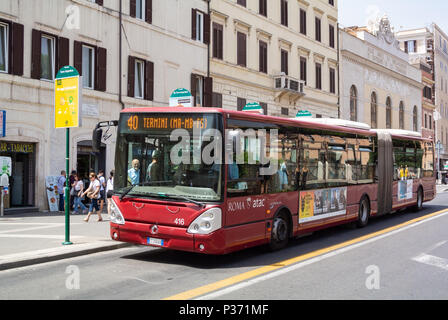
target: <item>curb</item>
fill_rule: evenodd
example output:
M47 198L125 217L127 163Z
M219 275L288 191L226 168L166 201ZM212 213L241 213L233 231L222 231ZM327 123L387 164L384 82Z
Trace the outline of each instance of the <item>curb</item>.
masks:
M38 264L55 261L91 254L101 252L114 250L132 246L134 245L130 243L121 243L105 244L102 242L97 242L93 243L68 246L61 248L55 248L15 254L4 256L0 256L0 271Z

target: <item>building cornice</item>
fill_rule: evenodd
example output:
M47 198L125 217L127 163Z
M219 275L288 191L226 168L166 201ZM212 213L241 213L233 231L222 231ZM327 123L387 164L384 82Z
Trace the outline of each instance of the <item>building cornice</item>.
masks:
M345 50L341 50L341 58L364 67L370 68L371 69L388 75L398 80L405 82L422 90L424 88L424 84L399 73L391 70L383 66L365 58L357 55L349 51Z

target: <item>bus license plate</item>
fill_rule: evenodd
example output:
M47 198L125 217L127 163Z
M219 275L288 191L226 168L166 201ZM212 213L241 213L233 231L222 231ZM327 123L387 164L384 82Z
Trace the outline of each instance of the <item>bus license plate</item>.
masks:
M164 241L165 240L154 238L148 238L147 241L148 244L151 245L159 246L163 247Z

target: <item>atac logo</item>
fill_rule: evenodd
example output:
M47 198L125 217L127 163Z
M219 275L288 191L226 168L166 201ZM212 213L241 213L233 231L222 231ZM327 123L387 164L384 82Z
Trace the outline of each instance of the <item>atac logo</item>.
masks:
M243 210L257 208L261 208L265 206L265 199L253 199L249 197L245 200L234 201L228 203L228 211L231 212L235 212Z

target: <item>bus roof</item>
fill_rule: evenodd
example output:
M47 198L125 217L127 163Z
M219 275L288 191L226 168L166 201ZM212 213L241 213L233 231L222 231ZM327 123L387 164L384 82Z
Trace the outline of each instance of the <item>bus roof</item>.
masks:
M261 121L283 125L297 126L312 129L318 129L355 134L360 134L372 136L376 136L380 132L388 133L395 138L402 138L416 140L425 140L430 141L432 140L422 138L421 134L412 131L389 129L372 129L369 125L362 123L339 119L323 118L287 118L272 116L240 111L236 111L218 108L188 107L179 106L177 107L149 107L127 108L122 110L121 113L208 113L219 113L235 119Z

